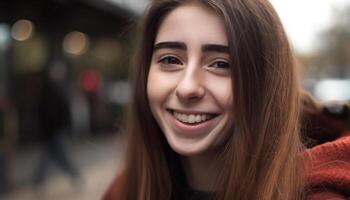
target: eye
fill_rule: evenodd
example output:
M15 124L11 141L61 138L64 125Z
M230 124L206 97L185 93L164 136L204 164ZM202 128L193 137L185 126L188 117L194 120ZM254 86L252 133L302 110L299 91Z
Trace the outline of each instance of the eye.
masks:
M183 64L177 57L173 56L166 56L162 58L159 61L159 63L166 65L181 65Z
M211 67L217 68L219 69L228 70L230 68L230 64L229 62L220 60L221 61L216 61L210 65L208 66Z

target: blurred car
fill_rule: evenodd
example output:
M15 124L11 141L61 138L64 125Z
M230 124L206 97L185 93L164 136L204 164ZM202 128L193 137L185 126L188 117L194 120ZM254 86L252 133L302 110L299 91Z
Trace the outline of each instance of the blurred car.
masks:
M324 79L315 83L313 93L315 97L322 101L350 101L350 79Z

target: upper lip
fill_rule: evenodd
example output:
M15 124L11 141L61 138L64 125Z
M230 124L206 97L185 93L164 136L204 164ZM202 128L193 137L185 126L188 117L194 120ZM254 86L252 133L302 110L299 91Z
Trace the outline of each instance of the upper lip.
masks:
M218 115L218 113L210 112L203 111L193 110L186 110L178 109L168 108L165 110L171 111L169 112L174 112L174 111L179 113L186 114L205 114Z

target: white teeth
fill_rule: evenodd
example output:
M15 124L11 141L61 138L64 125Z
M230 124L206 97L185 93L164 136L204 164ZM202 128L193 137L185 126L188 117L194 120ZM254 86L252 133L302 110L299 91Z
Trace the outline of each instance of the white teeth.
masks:
M193 124L203 122L208 120L212 118L213 116L210 114L187 114L179 113L174 111L173 114L176 119L182 122Z
M179 119L184 122L187 122L188 121L186 116L184 114L180 114L180 118Z
M190 123L194 123L195 121L195 115L191 114L190 116L189 114L188 121L186 122Z
M195 118L195 122L199 123L200 121L201 123L201 115L197 114Z

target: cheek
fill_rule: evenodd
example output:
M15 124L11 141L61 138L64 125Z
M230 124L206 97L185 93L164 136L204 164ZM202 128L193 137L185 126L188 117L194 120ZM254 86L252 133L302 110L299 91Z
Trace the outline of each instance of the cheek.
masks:
M155 76L151 66L150 71L148 76L147 87L147 94L149 101L149 103L153 111L153 108L152 108L158 98L156 97L159 95L157 91L159 91L156 87L159 81L157 80L157 76Z
M232 109L233 105L233 96L231 87L229 87L225 89L223 88L218 89L217 94L218 100L220 104L224 109L226 112Z
M160 71L156 69L156 66L151 66L148 78L147 87L147 94L151 108L161 106L166 100L172 92L173 84L173 77L170 76L165 73Z
M160 99L159 88L157 88L157 85L159 85L159 80L157 80L157 76L154 75L154 69L153 71L151 66L149 73L147 83L147 95L149 103L149 106L151 110L152 114L158 123L159 123L159 119L156 111L157 109L157 105L159 105Z
M231 78L227 77L228 78L216 78L207 82L211 84L208 84L207 87L210 92L211 90L211 92L217 103L218 103L222 110L227 111L232 110L233 102L233 92L232 87Z

